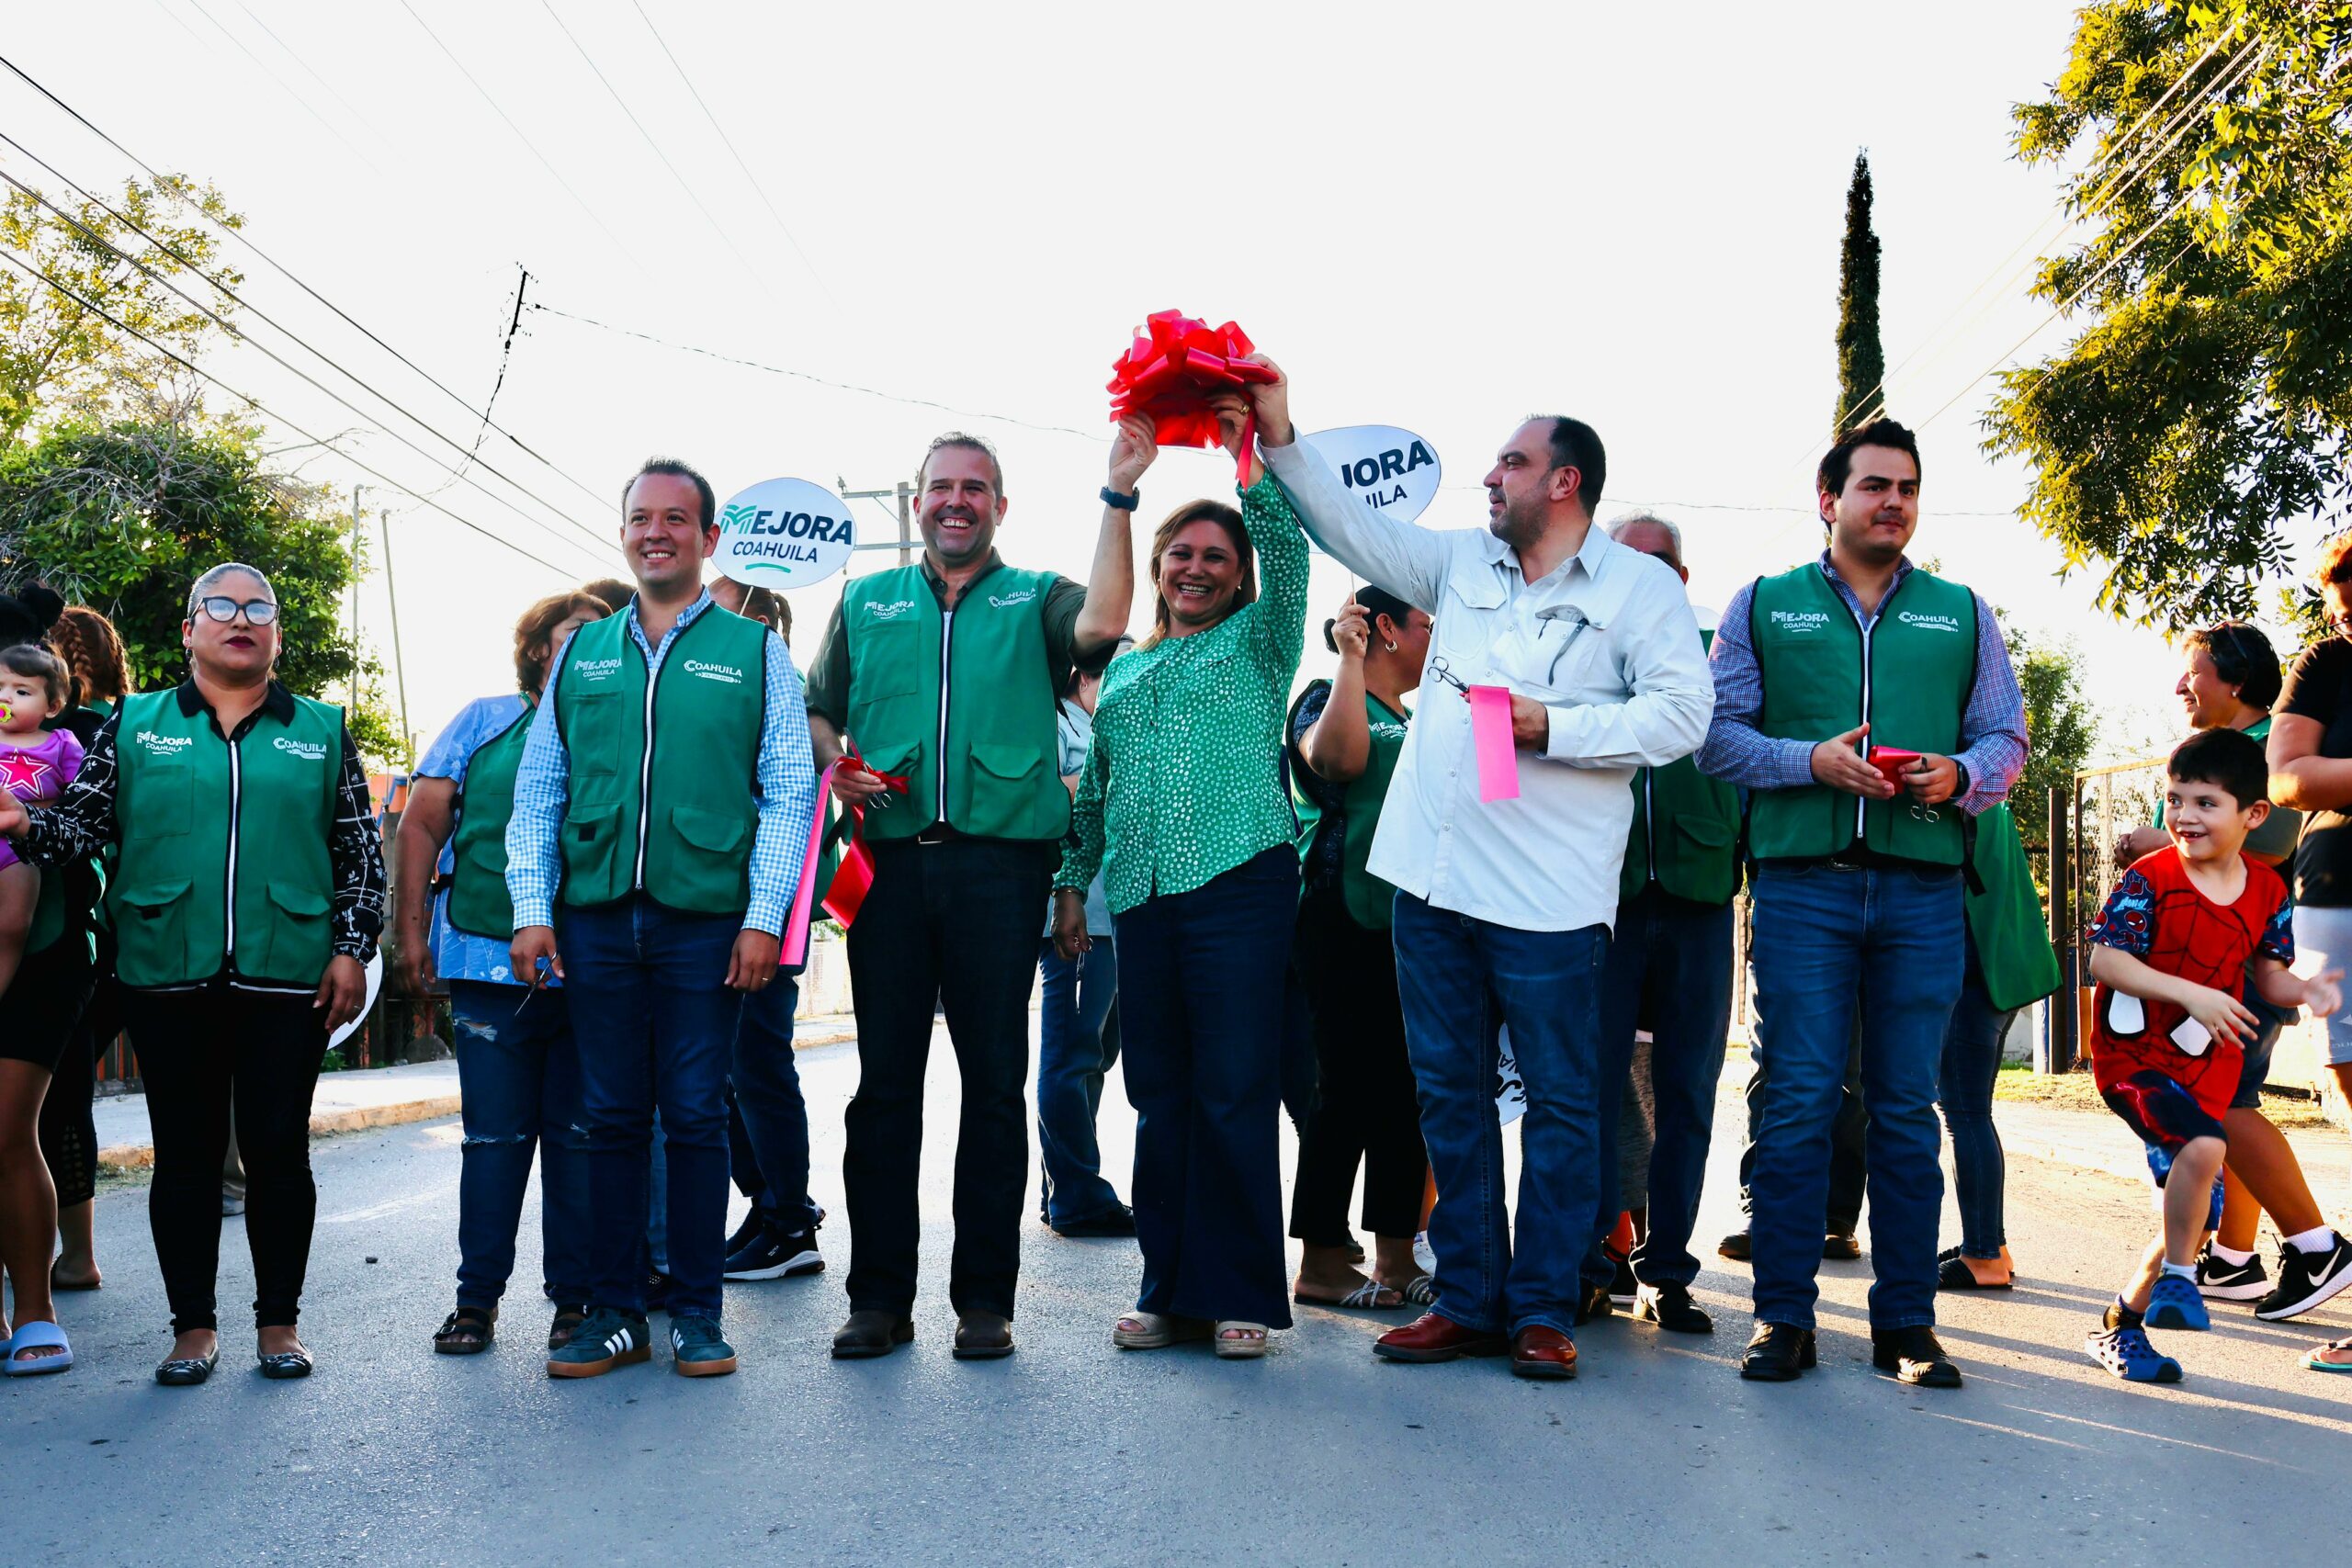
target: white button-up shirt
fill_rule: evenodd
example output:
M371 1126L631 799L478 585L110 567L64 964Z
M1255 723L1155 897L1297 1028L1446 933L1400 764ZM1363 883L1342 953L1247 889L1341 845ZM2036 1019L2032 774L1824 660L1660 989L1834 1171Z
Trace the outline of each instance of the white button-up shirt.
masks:
M1430 669L1381 814L1368 869L1431 906L1524 931L1567 931L1613 923L1633 803L1629 783L1636 767L1662 765L1695 751L1706 736L1714 697L1700 633L1680 581L1664 563L1611 541L1597 523L1576 555L1533 583L1524 581L1516 551L1483 528L1441 531L1390 521L1342 489L1334 474L1303 442L1261 451L1317 543L1363 578L1433 615ZM1436 676L1440 666L1464 683L1499 685L1545 705L1549 739L1543 753L1519 750L1520 797L1482 804L1469 705L1462 692Z

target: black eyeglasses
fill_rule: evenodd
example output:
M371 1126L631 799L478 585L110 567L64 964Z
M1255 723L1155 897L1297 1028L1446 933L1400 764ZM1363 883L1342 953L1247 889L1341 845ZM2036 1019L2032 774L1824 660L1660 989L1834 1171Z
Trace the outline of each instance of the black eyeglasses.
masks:
M276 620L278 606L273 600L260 599L241 602L224 595L205 597L198 602L205 615L214 621L223 623L232 622L242 611L251 625L260 626L270 625Z

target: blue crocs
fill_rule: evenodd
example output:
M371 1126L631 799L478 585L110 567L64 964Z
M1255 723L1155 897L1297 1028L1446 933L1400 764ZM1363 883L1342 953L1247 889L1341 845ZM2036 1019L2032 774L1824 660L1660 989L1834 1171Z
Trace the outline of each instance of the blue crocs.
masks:
M2153 1287L2148 1306L2143 1314L2144 1326L2151 1328L2173 1328L2203 1331L2211 1328L2210 1314L2193 1280L2172 1274L2162 1275Z
M2143 1328L2127 1326L2092 1331L2085 1339L2085 1350L2117 1378L2132 1382L2159 1383L2179 1382L2184 1371L2177 1360L2155 1350Z

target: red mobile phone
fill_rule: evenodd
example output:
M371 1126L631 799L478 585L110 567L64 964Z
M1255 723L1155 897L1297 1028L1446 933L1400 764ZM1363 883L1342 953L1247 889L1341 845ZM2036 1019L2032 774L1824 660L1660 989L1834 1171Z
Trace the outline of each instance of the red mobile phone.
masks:
M1898 790L1904 787L1903 773L1919 760L1922 754L1916 751L1872 746L1867 755L1866 761Z

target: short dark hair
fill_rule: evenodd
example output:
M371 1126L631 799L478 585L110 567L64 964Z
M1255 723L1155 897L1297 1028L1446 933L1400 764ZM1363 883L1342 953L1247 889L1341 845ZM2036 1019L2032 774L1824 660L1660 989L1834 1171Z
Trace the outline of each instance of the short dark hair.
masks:
M625 485L621 500L625 518L628 494L639 479L650 475L660 475L684 479L691 481L698 494L701 509L700 526L707 531L718 525L714 488L700 472L683 460L662 457L653 457L647 459Z
M1369 620L1376 629L1377 618L1385 615L1401 627L1408 624L1412 606L1402 598L1374 585L1366 584L1356 589L1352 595L1354 602L1363 608ZM1336 653L1338 649L1334 633L1336 617L1323 623L1323 639L1329 650Z
M633 584L616 578L605 578L583 585L582 592L602 602L612 613L618 613L627 609L635 595L636 591Z
M1850 477L1853 453L1864 446L1876 446L1901 451L1910 457L1918 474L1924 476L1917 437L1909 428L1891 419L1880 418L1847 431L1823 457L1817 470L1816 482L1821 494L1840 495Z
M918 491L925 484L929 461L942 449L959 448L979 453L989 460L993 475L993 485L1000 499L1005 494L1003 471L1001 458L992 445L979 436L958 431L949 431L932 439L919 466L915 480Z
M68 706L74 699L74 688L71 673L62 660L46 647L33 643L20 643L0 649L0 666L17 675L39 679L43 682L50 704Z
M792 611L789 603L774 590L763 586L748 586L739 613L745 617L761 623L774 631L788 645L792 627Z
M1606 478L1606 457L1604 446L1595 429L1584 422L1564 415L1533 414L1529 419L1549 423L1548 444L1552 468L1571 467L1579 470L1578 498L1589 516L1597 513Z
M2267 709L2273 705L2281 693L2282 682L2278 656L2265 634L2257 627L2244 621L2225 621L2192 631L2184 642L2185 652L2203 651L2212 661L2221 681L2237 687L2239 701L2250 706Z
M2167 761L2167 776L2175 783L2201 783L2216 785L2232 795L2242 810L2256 801L2267 800L2267 766L2264 746L2235 728L2199 730L2174 750Z

